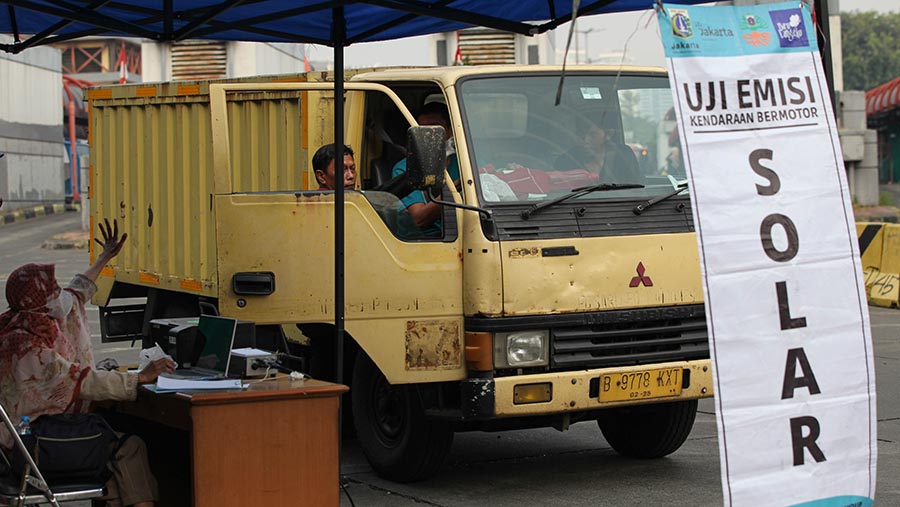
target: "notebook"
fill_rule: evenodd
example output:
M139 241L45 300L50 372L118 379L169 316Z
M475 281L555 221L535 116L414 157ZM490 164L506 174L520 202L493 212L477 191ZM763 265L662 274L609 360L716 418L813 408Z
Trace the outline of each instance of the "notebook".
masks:
M202 338L204 344L196 365L186 368L180 368L172 373L162 374L170 378L199 380L204 379L226 379L230 361L237 323L235 319L215 316L201 315L197 325L198 336Z

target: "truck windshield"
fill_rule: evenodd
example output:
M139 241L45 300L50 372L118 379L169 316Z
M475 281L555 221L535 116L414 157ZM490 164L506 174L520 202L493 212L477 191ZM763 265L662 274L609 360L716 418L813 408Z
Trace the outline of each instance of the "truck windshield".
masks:
M471 78L460 83L460 97L469 149L482 203L487 204L508 201L540 201L554 198L578 188L599 184L632 185L636 187L614 192L587 193L579 199L646 199L672 192L685 178L672 98L665 74L613 74L567 74L560 105L553 105L560 76L551 74Z

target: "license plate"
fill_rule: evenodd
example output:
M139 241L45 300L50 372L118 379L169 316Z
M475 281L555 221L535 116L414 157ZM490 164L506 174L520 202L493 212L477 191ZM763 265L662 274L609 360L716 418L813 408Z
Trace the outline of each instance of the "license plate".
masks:
M605 402L614 401L639 400L676 396L682 393L682 368L664 368L657 369L627 372L600 376L599 401Z

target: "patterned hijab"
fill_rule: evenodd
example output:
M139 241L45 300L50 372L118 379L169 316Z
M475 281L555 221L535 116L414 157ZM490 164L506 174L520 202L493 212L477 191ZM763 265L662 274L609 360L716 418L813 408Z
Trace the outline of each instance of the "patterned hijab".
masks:
M5 296L11 309L0 315L0 401L15 424L22 415L29 415L33 420L41 415L68 412L86 412L89 404L78 399L83 380L93 365L93 359L84 303L85 294L69 288L61 289L55 278L54 265L28 264L18 268L8 277ZM7 448L11 442L8 435L0 430L0 443ZM69 305L71 309L67 313L53 310ZM54 318L53 313L66 313L60 318Z

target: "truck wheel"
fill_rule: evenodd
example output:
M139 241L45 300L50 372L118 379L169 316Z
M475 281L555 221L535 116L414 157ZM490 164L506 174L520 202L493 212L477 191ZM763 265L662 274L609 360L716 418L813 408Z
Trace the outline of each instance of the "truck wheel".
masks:
M451 447L453 436L452 426L446 422L427 420L416 387L405 385L391 385L371 360L361 351L354 365L351 393L354 421L358 440L371 466L383 478L397 482L410 482L430 478L440 469Z
M624 456L643 459L659 458L674 452L685 442L691 431L695 419L698 403L696 399L676 402L610 409L604 412L597 420L599 427L610 446L618 453Z

